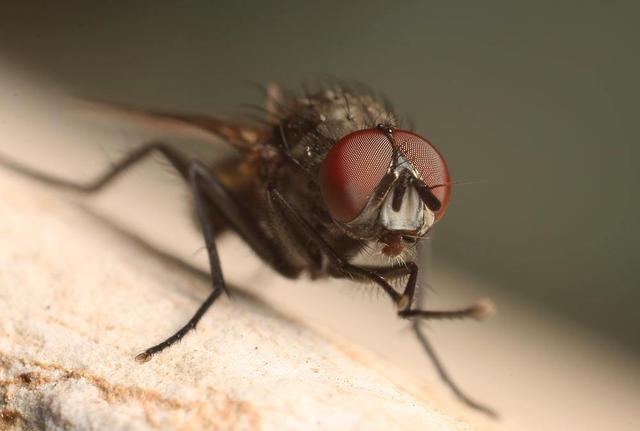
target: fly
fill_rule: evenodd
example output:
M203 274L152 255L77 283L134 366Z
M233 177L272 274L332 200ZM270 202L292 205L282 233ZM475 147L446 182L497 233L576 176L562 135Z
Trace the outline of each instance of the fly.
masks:
M469 398L452 380L427 340L418 321L433 319L480 318L490 312L490 306L482 301L460 309L438 311L421 309L414 304L419 267L411 258L417 244L445 214L451 193L451 179L443 155L425 137L403 128L390 108L367 92L342 85L329 84L302 95L284 95L273 86L267 92L267 106L260 122L235 122L202 115L189 115L121 107L119 112L156 121L198 128L212 138L221 139L237 149L236 153L209 165L163 142L149 142L132 151L91 183L81 184L50 176L3 158L0 163L13 170L58 187L88 194L100 191L119 175L154 153L162 154L190 188L196 215L208 253L212 291L188 322L170 337L136 356L136 361L145 362L177 342L196 326L201 318L222 294L227 292L216 245L216 238L223 230L232 230L242 238L263 261L283 276L294 279L306 274L314 278L333 277L373 283L383 290L396 307L398 318L410 320L417 339L436 367L443 380L463 403L495 417L492 409ZM353 260L372 247L390 262L382 265L359 265ZM393 281L400 281L405 286L399 291L392 286Z

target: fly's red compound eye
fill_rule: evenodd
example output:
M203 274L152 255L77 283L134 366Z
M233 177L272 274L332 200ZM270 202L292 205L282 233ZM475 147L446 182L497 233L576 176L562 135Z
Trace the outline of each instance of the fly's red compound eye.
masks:
M430 188L432 192L440 201L442 205L435 215L436 220L440 219L445 213L449 200L451 192L450 175L443 157L433 145L421 136L408 131L396 130L393 134L396 145L400 150L414 166L420 175L424 183Z
M320 182L321 192L331 214L334 219L344 222L350 221L357 217L364 208L369 198L385 175L392 161L393 151L392 144L382 131L378 129L366 129L349 134L336 143L329 152L322 165L320 175Z

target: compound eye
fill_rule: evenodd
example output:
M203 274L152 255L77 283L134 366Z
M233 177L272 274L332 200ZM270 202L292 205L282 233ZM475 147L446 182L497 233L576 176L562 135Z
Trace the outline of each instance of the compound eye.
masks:
M366 129L349 134L338 141L329 152L322 164L319 178L321 191L323 197L333 218L342 222L348 222L357 217L365 207L370 197L387 172L392 161L393 151L392 144L382 131L378 129Z
M421 176L421 180L427 185L442 204L440 208L435 214L436 221L444 215L450 198L451 190L451 181L448 169L443 157L433 145L424 138L412 132L397 130L394 134L395 143L401 151L413 165Z

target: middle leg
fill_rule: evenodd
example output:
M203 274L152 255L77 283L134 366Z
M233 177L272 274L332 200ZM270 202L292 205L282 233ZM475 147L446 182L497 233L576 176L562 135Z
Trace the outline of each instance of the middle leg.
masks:
M211 221L212 219L202 188L201 176L206 176L208 172L202 165L197 162L187 162L187 177L193 194L194 202L199 221L201 225L209 260L210 274L213 290L185 325L172 335L160 343L149 348L136 356L136 360L140 362L145 362L151 359L152 356L158 353L181 340L190 330L194 329L203 316L215 301L219 298L221 294L227 290L224 279L217 249L215 242L215 235L214 228Z

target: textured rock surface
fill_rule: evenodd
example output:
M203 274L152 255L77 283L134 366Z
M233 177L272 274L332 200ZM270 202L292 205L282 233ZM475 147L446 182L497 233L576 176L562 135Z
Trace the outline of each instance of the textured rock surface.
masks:
M343 342L331 340L282 315L250 296L240 295L235 301L224 297L185 340L144 365L132 360L137 352L158 341L182 324L208 292L208 286L202 279L152 255L94 219L57 194L0 170L0 395L0 423L2 427L64 429L287 429L446 430L471 428L412 396L371 367L366 354Z

